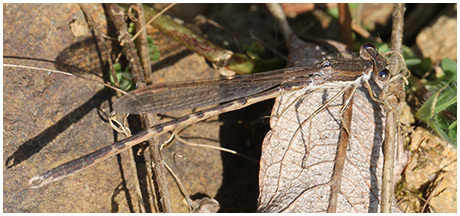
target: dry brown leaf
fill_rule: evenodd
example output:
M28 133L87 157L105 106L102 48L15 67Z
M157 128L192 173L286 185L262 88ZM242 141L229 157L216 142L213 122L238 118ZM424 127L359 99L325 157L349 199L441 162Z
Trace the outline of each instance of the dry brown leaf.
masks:
M304 98L299 100L306 92L299 91L278 97L273 108L270 124L272 129L267 135L263 144L259 182L260 187L259 204L259 211L264 212L326 212L330 202L330 192L333 185L331 181L336 157L337 145L339 141L341 123L339 111L342 103L342 96L330 106L306 122L305 121L316 109L341 89L324 89L309 94ZM382 107L369 98L366 88L359 88L354 96L353 113L350 131L351 139L348 146L342 179L341 189L338 197L337 212L379 212L379 205L383 160L382 149L384 117ZM296 45L290 52L305 52L311 45L304 46L302 42L294 41ZM297 59L295 67L302 63ZM313 52L319 52L316 50L309 50Z

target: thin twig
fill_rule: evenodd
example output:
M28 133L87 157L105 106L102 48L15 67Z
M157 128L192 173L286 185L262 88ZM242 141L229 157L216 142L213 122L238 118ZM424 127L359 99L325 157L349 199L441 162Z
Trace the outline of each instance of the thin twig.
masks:
M347 128L351 128L352 113L353 107L353 95L354 91L350 87L343 95L343 99L344 103L349 97L348 105L342 114L342 124L339 141L337 148L336 158L334 164L334 168L332 176L330 191L329 204L326 212L336 213L338 201L338 196L341 190L341 185L345 161L349 142L350 138L350 133ZM351 22L351 15L348 6L344 3L340 3L338 7L339 7L339 20L341 28L341 32L342 40L347 46L348 50L352 50L353 44Z
M91 29L92 29L98 43L97 43L99 48L100 48L101 53L105 54L111 75L113 78L114 82L114 86L118 88L120 87L119 83L115 70L113 66L113 62L108 48L105 42L104 41L104 37L100 30L100 29L98 25L90 15L87 8L84 4L80 3L79 5L85 16L88 24ZM117 93L117 97L120 97L121 95L118 91Z
M151 76L150 58L149 54L147 36L146 30L141 30L145 25L145 17L143 12L143 8L142 4L138 3L134 4L137 8L139 13L139 17L137 17L137 21L135 22L135 26L137 31L136 35L140 35L140 37L135 40L139 56L144 70L144 74L145 82L148 85L152 83ZM153 144L158 143L158 139L156 139L148 143L154 145L149 147L154 147L155 145ZM152 148L149 148L151 156L152 155L153 156ZM150 169L146 171L150 173L153 171ZM153 188L151 188L152 190L153 192Z
M371 33L369 32L364 28L360 25L355 23L356 22L352 22L352 27L353 31L360 35L362 37L374 43L382 43L382 40L371 35Z
M135 42L143 68L145 81L144 82L148 85L152 83L151 79L150 78L151 72L149 52L148 50L147 35L146 31L137 31L140 36ZM143 13L143 9L142 4L138 3L136 5L139 12L139 16L136 21L135 24L136 29L140 29L145 25L145 21ZM145 206L146 204L142 196L142 194L140 188L140 183L138 178L135 178L136 186L136 190L140 200L141 204L140 203L141 209L144 213L145 211ZM157 143L157 140L152 141L148 143ZM139 32L143 32L140 35Z
M348 4L344 3L340 3L338 4L339 12L339 20L341 31L341 38L343 43L346 44L348 50L352 50L353 48L352 27L352 23L351 14L348 7Z
M127 31L127 26L123 18L123 13L117 5L113 4L104 5L108 8L108 13L117 30L118 35L120 35L119 39L126 54L127 52L127 57L131 64L132 72L134 77L138 77L136 81L143 77L137 74L143 74L142 68L139 69L137 65L138 60L136 60L137 56L134 52L135 52L134 47L131 42L129 35ZM140 187L138 178L137 169L132 149L130 147L129 152L129 163L133 172L134 183L135 185L135 190L138 198L139 206L141 212L145 212L145 204L144 200L140 191ZM130 136L130 134L127 135Z
M53 73L60 74L67 76L74 77L82 79L100 84L108 88L112 89L124 95L128 93L118 88L105 83L100 81L100 80L91 79L80 75L74 74L67 72L58 70L42 68L30 66L21 65L11 64L3 64L3 67L9 67L18 68L29 69L39 71L44 71L49 73Z
M180 177L166 164L168 163L163 162L163 164L168 171L171 175L175 181L179 188L179 189L184 197L189 207L191 213L194 208L193 201L192 201L188 192L185 186L182 182ZM177 155L174 155L174 159L175 157Z
M119 39L130 63L134 79L140 88L141 87L146 86L146 79L144 71L137 54L133 43L127 30L127 26L123 19L123 11L115 4L105 4L108 9L108 13L112 20L117 30L119 37ZM156 184L154 184L157 200L161 212L172 212L171 199L167 188L166 175L162 161L163 161L157 138L153 138L149 143L151 153L153 171L152 175ZM149 127L153 126L155 121L153 115L141 115L145 127Z
M293 35L293 32L291 28L288 23L283 10L280 4L276 3L267 3L266 5L267 7L270 11L272 15L273 16L274 16L279 23L278 24L285 40L288 41L289 41L291 36Z
M134 40L138 37L141 32L145 30L145 28L149 25L156 19L171 8L172 7L178 3L172 3L169 5L153 17L140 29L138 31L133 37L132 40Z
M114 4L103 4L106 6L109 15L117 31L119 41L122 46L131 67L131 71L133 76L140 88L147 85L139 80L144 80L144 74L143 69L138 56L136 53L135 47L127 30L127 25L124 21L124 13L118 5Z
M176 139L184 144L196 147L206 148L213 149L228 153L237 155L247 159L256 163L259 163L259 161L252 158L243 154L237 152L237 151L221 147L208 145L204 144L193 143L183 139L183 138L176 134L175 137Z
M391 88L384 89L388 91L381 93L385 96L384 100L390 105L390 109L386 109L385 139L383 151L384 157L384 167L382 184L381 212L386 213L391 212L394 195L394 184L393 180L394 172L393 174L395 151L395 144L400 142L399 127L399 115L400 117L399 105L400 101L405 101L404 84L403 79L400 79L395 82L391 83L390 82ZM404 20L404 12L405 8L404 4L394 4L393 16L392 38L391 45L393 52L401 52ZM401 63L397 57L394 54L390 66L390 73L393 77L400 73Z
M138 3L136 3L136 5L140 12L139 11L139 16L136 22L135 21L135 26L137 31L136 35L140 36L135 40L140 59L143 66L144 72L144 76L146 79L146 83L147 85L152 84L151 76L152 70L151 72L150 59L148 45L147 33L145 29L146 24L145 23L145 16L144 16L142 4Z

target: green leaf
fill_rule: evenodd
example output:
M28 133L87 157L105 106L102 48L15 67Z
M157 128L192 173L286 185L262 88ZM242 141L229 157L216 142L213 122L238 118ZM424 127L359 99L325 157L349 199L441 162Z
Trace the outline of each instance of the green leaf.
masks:
M265 47L261 44L257 42L253 42L249 45L245 44L242 46L242 50L247 53L251 53L251 55L260 56L264 54L265 52Z
M450 124L448 128L448 136L451 137L455 137L455 141L456 140L457 134L457 122L456 120ZM454 142L455 144L456 147L456 142Z
M253 60L261 60L261 57L254 52L250 51L252 50L247 50L246 53L249 58Z
M113 67L116 72L121 72L122 68L121 70L121 64L120 63L116 63L112 65L114 66ZM112 79L114 78L112 77L111 77Z
M130 66L129 66L124 70L126 71L122 71L122 67L121 67L120 63L116 63L113 65L118 82L120 86L119 87L121 90L126 91L132 90L134 86L134 80L131 73L129 72L130 70ZM112 85L115 85L115 82L113 77L111 73L109 79Z
M327 12L329 15L330 16L335 19L338 19L339 17L339 11L338 7L335 7L328 9Z
M411 59L418 58L418 56L408 47L404 45L403 44L402 50L402 54L405 59L408 58L406 59Z
M439 94L434 94L423 104L421 108L417 111L416 116L418 118L425 121L430 119L432 118L438 113L446 109L457 102L457 93L456 95L457 88L455 84L454 86L450 87L449 87L443 91L438 95ZM434 111L433 109L434 106Z
M160 54L159 46L156 44L154 42L153 38L147 35L148 47L150 58L151 61L157 61L159 60L161 55Z
M134 31L135 29L134 22L130 22L132 23L129 23L128 27L128 31L130 34L134 34L132 33L136 31Z
M430 122L427 122L430 126L441 138L445 140L451 144L455 146L457 145L456 142L457 138L456 133L456 122L454 126L452 126L452 130L447 130L447 134L445 130L445 129L441 127L442 126L433 121L428 121ZM455 132L451 132L454 130L455 130Z
M450 106L456 104L457 100L457 89L456 85L452 87L447 89L441 93L437 101L435 108L435 113L438 113L446 109Z
M430 58L423 58L420 63L418 67L421 70L425 72L430 71L432 68L432 62Z
M442 138L454 145L456 145L457 134L456 129L456 113L457 93L457 89L456 84L451 84L440 90L429 98L416 113L416 117L421 120L425 122Z
M445 74L447 83L448 82L456 82L457 80L457 63L454 61L450 59L443 59L441 63L441 67Z
M415 58L417 59L405 59L405 62L408 67L411 66L415 66L420 64L421 63L421 59Z
M421 77L425 76L426 73L432 70L432 63L430 58L426 58L420 59L416 58L418 59L418 65L414 59L411 59L411 61L406 61L406 65L410 68L412 74L419 76L417 77Z
M391 49L387 43L379 43L374 45L376 46L376 47L379 53L385 53L391 50Z

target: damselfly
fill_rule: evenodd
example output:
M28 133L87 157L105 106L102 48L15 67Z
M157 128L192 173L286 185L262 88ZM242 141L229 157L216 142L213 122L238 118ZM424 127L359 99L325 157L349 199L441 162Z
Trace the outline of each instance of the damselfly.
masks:
M284 93L303 89L310 90L332 87L341 87L343 88L331 101L347 89L354 91L363 84L368 90L370 95L374 100L379 101L374 95L369 83L371 77L378 85L389 81L389 73L386 67L386 60L377 51L374 45L367 43L362 45L359 57L344 59L328 59L322 62L305 67L289 68L261 73L209 80L175 83L156 84L133 92L124 96L115 102L113 107L116 112L137 114L142 113L154 113L200 107L213 104L224 103L217 106L199 111L168 122L156 125L132 136L79 158L58 166L40 175L31 178L29 182L32 187L40 187L63 178L95 164L107 158L123 151L130 147L145 141L153 137L192 123L200 121L215 115L243 108L252 104L282 95ZM345 100L342 110L347 106L349 100ZM316 110L319 112L324 106Z

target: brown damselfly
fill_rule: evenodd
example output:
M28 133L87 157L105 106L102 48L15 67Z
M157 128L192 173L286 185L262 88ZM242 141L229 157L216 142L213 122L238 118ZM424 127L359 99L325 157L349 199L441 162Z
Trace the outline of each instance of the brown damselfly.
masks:
M56 167L30 179L31 187L40 187L63 178L93 165L130 147L145 141L153 137L186 125L203 120L215 115L243 108L252 104L282 95L287 92L302 90L307 91L332 87L339 87L343 89L316 110L312 115L317 114L346 90L350 88L353 93L360 86L364 85L367 89L371 98L380 102L375 96L369 82L372 78L378 85L389 81L389 74L386 68L386 60L380 55L372 44L362 44L359 57L338 59L334 58L327 59L319 63L304 67L289 68L261 73L209 80L175 83L157 84L140 89L124 96L114 103L114 110L120 113L153 113L199 107L214 104L224 103L214 107L202 110L168 122L156 125L132 136L89 154ZM345 100L341 110L347 107L349 100Z

